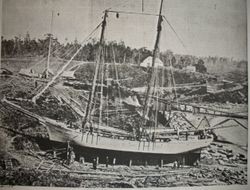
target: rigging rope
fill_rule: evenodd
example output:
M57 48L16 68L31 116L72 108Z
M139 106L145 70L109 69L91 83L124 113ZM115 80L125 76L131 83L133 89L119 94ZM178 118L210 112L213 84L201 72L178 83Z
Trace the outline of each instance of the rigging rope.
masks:
M117 13L115 14L119 13L126 14L139 15L154 16L160 16L157 14L148 13L134 12L120 11L112 10L108 10L108 12L113 13Z
M117 2L115 5L111 5L113 6L105 10L110 10L112 7L121 6L122 8L126 6L127 6L127 1L122 1L122 3L118 1Z
M75 45L77 44L75 44L73 45L64 52L61 56L61 57L65 59L72 53L73 53L74 49L75 51Z
M172 56L169 61L170 69L170 73L172 78L172 82L174 87L170 87L171 90L171 88L174 89L175 96L177 105L178 105L177 90L175 79L173 69L172 60ZM174 29L167 20L165 16L162 17L165 19L172 29L176 34L178 36L177 34ZM184 44L182 42L182 46L183 44L185 49L187 52L187 50ZM178 37L176 37L180 40L182 40ZM167 33L166 29L165 32L166 33Z
M173 71L172 67L173 68L172 64L172 60L170 60L170 69L173 82L174 89L176 100L177 106L178 104L178 102L177 91L175 87L176 87L175 79Z
M48 54L45 54L43 55L47 57L44 57L39 61L32 66L31 67L31 68L35 68L37 65L41 63L47 59ZM53 54L57 51L61 50L63 47L62 45L61 47L52 51L51 54Z
M115 57L115 53L114 48L112 43L112 47L111 45L112 48L114 64L114 68L115 72L116 80L118 87L119 102L119 109L121 110L122 109L121 104L122 106L121 95L121 91L120 87L121 87L119 80L118 70Z
M156 97L157 97L156 101L155 114L155 119L154 132L156 132L156 127L158 127L158 118L159 104L159 86L160 88L159 82L159 78L158 76L156 80L157 88L157 89L155 93L156 93ZM157 67L156 73L157 71L157 77L159 73L158 74L159 69Z
M101 68L101 74L100 72L101 78L101 84L100 99L99 114L99 121L98 128L98 132L99 134L99 129L102 122L102 116L103 100L103 87L104 83L103 85L104 75L104 65L105 67L104 63L104 59L102 56L101 65L102 63Z
M105 73L106 77L107 89L107 99L106 97L107 102L106 100L107 110L106 108L107 112L106 116L107 122L106 121L108 127L109 124L108 121L109 123L109 93L108 88L109 90L108 83L108 78L109 74L108 69L108 65L107 63Z
M150 80L150 85L152 88L153 85L153 89L151 88L149 92L148 95L149 95L148 100L148 105L146 105L146 112L144 116L145 117L149 115L149 111L150 103L152 99L152 98L154 95L155 91L155 87L156 81L158 77L157 76L157 67L155 68L152 67L153 71L152 76ZM147 88L145 93L146 95L147 90ZM145 119L144 117L143 119Z
M74 58L81 50L84 46L82 45L87 41L88 41L94 32L98 30L97 29L101 26L102 22L100 23L99 23L89 35L85 38L81 44L81 46L75 53L71 58L61 69L52 79L50 82L48 82L46 86L36 95L32 98L32 101L35 102L37 98L38 98L44 93L46 89L52 85L59 75L61 75L66 68L71 62Z
M106 79L106 92L107 92L105 100L106 107L105 111L106 109L106 115L105 118L107 127L108 125L108 83L107 83L108 81L106 77L107 77L107 71L105 67L105 69L103 68L102 72L104 75L103 74L103 79ZM103 65L107 65L105 63L105 57L107 57L106 47L106 43L105 45L104 43L103 50L102 49L104 57L103 59L104 61L103 60ZM106 27L106 34L108 30L107 29ZM103 81L102 84L103 86Z
M174 28L171 24L167 19L166 16L163 15L164 20L165 20L172 30L176 36L177 38L180 42L186 51L188 52L188 51L183 41L177 33Z
M64 52L60 57L60 58L64 59L73 52L73 51L75 47L73 46L72 46ZM48 53L45 55L45 54L43 55L47 57L44 57L39 61L32 66L31 68L35 68L37 65L41 63L47 59ZM61 51L64 47L65 46L59 46L61 47L55 49L51 52L51 56L52 55L57 52Z

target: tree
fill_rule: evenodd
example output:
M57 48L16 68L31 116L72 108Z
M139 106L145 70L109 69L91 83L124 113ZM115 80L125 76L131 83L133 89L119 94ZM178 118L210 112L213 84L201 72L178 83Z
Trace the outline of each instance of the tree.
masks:
M172 65L173 67L176 63L176 59L174 55L171 60Z
M195 65L196 69L196 71L202 73L206 73L207 72L207 68L205 67L204 62L202 59L199 59L197 64Z
M165 66L169 66L169 63L173 56L174 56L172 51L170 50L168 50L162 53L160 53L160 58L164 65Z

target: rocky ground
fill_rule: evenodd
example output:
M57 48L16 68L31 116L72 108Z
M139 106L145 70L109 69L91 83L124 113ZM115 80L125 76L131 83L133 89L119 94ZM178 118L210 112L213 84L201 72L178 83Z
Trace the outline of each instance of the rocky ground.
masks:
M41 150L35 139L24 137L9 131L5 129L1 129L1 156L0 185L22 185L45 186L68 187L164 187L187 186L227 185L234 184L247 184L247 151L235 145L215 142L208 147L202 150L200 162L198 166L180 166L180 168L173 168L173 164L167 164L162 167L156 166L138 166L110 165L107 167L103 164L99 164L96 170L93 169L92 163L86 163L76 161L69 165L65 164L64 155L54 158L51 152L47 149ZM13 165L8 164L9 160Z

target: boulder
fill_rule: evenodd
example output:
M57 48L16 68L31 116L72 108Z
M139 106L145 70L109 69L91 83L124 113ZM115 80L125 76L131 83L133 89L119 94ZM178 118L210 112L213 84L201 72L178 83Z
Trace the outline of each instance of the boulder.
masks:
M209 149L208 152L211 153L216 153L216 150L214 149Z

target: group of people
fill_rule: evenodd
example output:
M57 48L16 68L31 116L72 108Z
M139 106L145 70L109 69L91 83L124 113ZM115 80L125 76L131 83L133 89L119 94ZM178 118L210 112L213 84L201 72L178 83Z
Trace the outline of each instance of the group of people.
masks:
M98 158L94 158L92 163L93 165L93 169L96 170L98 165ZM110 160L108 156L106 156L105 161L105 165L108 169L109 163L110 165ZM116 158L113 158L112 166L113 164L113 167L116 163Z
M147 139L145 140L149 142L150 141L154 142L155 140L155 132L150 133L149 131L144 128L140 127L139 127L136 132L137 133L136 135L134 131L133 130L134 136L135 134L137 140Z
M84 133L88 131L90 133L88 134L93 134L93 125L91 121L89 120L85 120L82 124L82 132Z

